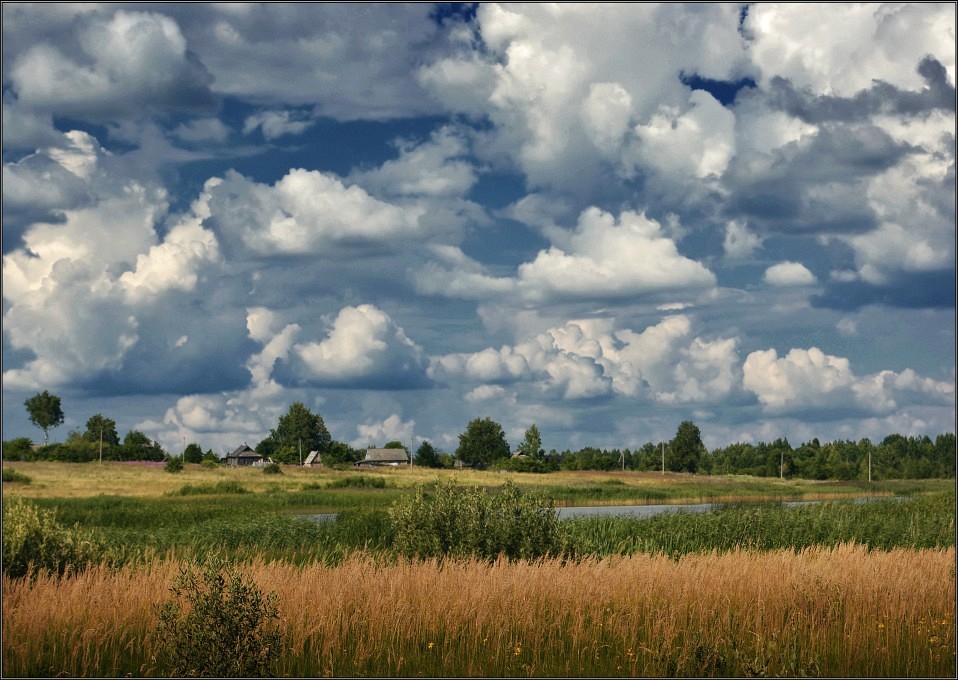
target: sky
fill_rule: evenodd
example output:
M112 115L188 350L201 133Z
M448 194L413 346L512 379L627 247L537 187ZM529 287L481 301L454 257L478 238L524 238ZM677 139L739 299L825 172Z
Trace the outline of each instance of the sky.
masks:
M334 439L360 447L400 440L453 452L469 420L488 416L501 424L513 448L535 422L545 448L630 447L671 439L682 421L694 421L709 449L736 442L882 439L890 433L933 436L955 430L955 4L454 4L146 3L8 4L2 5L3 137L2 307L3 438L40 437L22 402L43 389L60 396L66 420L50 437L59 442L97 412L115 420L120 435L137 428L175 454L191 441L220 453L262 440L295 400L321 414Z

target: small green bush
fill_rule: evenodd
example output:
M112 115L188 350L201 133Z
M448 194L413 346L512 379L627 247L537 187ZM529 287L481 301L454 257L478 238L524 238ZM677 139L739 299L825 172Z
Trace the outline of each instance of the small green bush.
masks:
M494 559L500 555L513 559L534 559L546 556L568 554L567 546L553 505L538 494L522 491L511 479L497 492L489 492L474 488L470 490L461 489L453 482L439 482L431 495L420 485L414 495L403 497L392 506L389 514L395 536L394 547L401 554L412 557L475 557Z
M14 578L42 571L48 571L63 575L68 568L77 569L102 558L102 550L95 540L76 526L68 528L57 522L55 510L43 510L19 497L6 504L3 513L3 536L2 543L3 571Z
M337 479L329 483L327 488L386 488L387 484L385 479L380 477L374 477L363 475L357 476L348 476Z
M221 466L218 461L206 458L204 458L200 463L203 468L212 469L217 469Z
M164 471L171 473L180 473L183 469L183 462L181 458L177 457L173 457L168 459L164 467Z
M16 470L9 468L2 468L2 482L15 482L27 484L31 483L32 479L28 476Z
M183 486L177 491L170 494L179 496L200 495L231 494L238 494L249 493L249 490L234 480L225 480L210 484L187 484Z
M157 660L170 677L268 677L272 675L274 661L279 657L283 640L275 594L264 595L250 580L221 558L211 554L202 565L182 567L171 589L174 597L156 610L157 622L155 639L159 641Z
M282 474L282 470L280 464L273 462L265 465L263 469L264 474Z

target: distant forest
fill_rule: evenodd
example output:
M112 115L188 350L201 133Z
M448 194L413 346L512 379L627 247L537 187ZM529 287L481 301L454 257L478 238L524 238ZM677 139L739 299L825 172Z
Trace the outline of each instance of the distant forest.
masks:
M868 478L869 455L871 455L872 480L894 479L955 478L956 438L952 432L935 437L907 437L897 434L888 435L877 445L866 438L859 441L841 440L821 444L817 438L794 448L784 437L769 443L738 443L706 452L699 456L695 473L716 475L731 474L823 480L830 479L847 480ZM655 471L662 469L662 453L664 448L666 470L674 469L669 460L669 441L656 444L649 443L636 450L602 450L590 447L578 451L550 452L546 459L555 461L557 469L578 470L612 470L624 468L628 470Z

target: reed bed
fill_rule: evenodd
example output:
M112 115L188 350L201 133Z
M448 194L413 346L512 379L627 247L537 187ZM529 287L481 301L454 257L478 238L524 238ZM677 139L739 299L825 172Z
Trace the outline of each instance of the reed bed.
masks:
M276 592L287 643L275 671L283 676L736 676L757 675L891 677L955 677L955 548L873 550L854 544L767 552L744 550L689 554L676 559L656 553L575 561L390 561L357 552L335 566L314 563L304 566L255 558L238 566L264 591ZM102 565L62 578L3 579L3 668L5 677L66 675L85 676L160 675L154 661L153 606L167 599L171 582L181 564L176 558L112 568Z

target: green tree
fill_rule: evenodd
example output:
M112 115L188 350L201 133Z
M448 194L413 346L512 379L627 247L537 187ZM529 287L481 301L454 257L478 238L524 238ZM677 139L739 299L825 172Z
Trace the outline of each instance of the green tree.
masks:
M699 428L690 421L683 421L678 428L676 435L669 446L669 451L666 457L666 467L672 472L696 472L705 448L702 442Z
M125 436L123 442L124 446L131 447L147 447L152 446L152 441L142 432L135 430L130 430Z
M525 433L523 442L518 447L521 453L531 458L540 459L544 457L545 452L542 447L541 436L536 424L532 424Z
M64 422L64 414L61 407L61 399L55 395L51 395L47 390L27 399L24 403L31 422L44 432L44 445L48 444L49 438L49 430L58 426Z
M487 417L483 419L476 418L468 424L466 432L459 435L459 445L456 451L456 457L467 464L481 464L488 465L501 458L508 458L511 453L509 445L505 438L504 432L500 424Z
M184 460L188 463L201 463L203 459L203 452L200 445L197 443L191 443L184 449Z
M119 438L117 433L115 421L100 414L96 414L88 419L86 425L86 430L81 437L88 442L99 442L102 433L102 440L104 445L114 446L119 445Z
M429 441L424 441L419 447L416 453L415 462L418 466L433 468L441 468L442 464L440 461L438 453Z
M272 430L268 438L274 446L269 455L282 462L292 463L298 462L300 445L304 456L315 449L324 454L329 451L332 440L331 436L321 416L314 413L301 402L293 402L286 414L280 417L276 429ZM261 447L267 442L263 441L257 448L258 453L265 455Z

